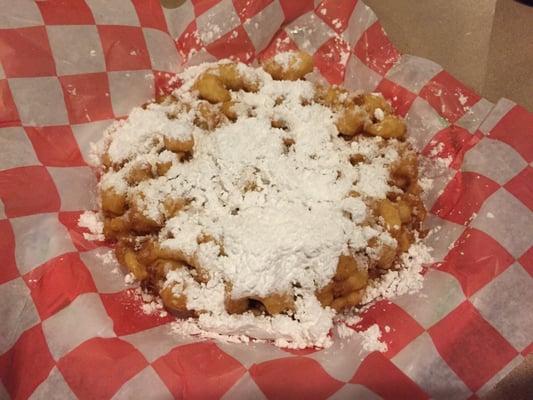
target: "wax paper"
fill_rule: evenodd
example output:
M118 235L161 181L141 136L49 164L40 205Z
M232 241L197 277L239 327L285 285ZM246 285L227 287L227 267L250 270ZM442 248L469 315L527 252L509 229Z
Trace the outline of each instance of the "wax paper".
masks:
M482 397L533 349L533 248L533 116L506 98L492 105L431 61L399 52L388 39L374 13L360 0L196 0L192 1L120 0L0 1L0 320L0 398L26 399L168 399L173 398L196 399L469 399ZM359 335L336 341L330 349L284 350L266 343L238 344L188 339L170 331L171 317L143 314L141 301L124 282L124 273L110 256L110 248L104 243L86 241L76 222L81 212L95 208L95 174L88 164L90 145L114 119L126 116L130 109L171 90L170 78L186 66L230 56L249 64L291 48L313 53L318 76L350 88L382 92L406 119L409 131L423 155L440 160L441 168L431 172L435 182L426 199L429 211L428 226L436 230L427 240L434 248L435 263L426 271L424 288L418 293L378 302L363 314L357 331L378 323L388 348L385 353L364 351Z

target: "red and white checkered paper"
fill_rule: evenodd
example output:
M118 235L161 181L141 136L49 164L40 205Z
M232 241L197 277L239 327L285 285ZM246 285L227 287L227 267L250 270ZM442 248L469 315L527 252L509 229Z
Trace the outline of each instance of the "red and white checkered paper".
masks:
M399 53L387 38L373 12L358 0L188 0L176 9L163 9L157 0L56 0L52 1L0 0L0 319L0 398L26 399L133 399L215 399L357 399L480 399L533 349L533 167L533 115L506 99L493 105L470 90L431 61ZM377 303L365 313L358 329L377 323L382 329L388 352L363 352L358 336L336 343L328 350L286 351L267 344L232 344L186 339L169 332L170 319L144 315L124 284L122 272L101 259L110 250L101 243L87 242L76 222L82 210L94 208L94 173L86 164L90 145L113 119L127 115L130 109L165 91L168 78L185 64L231 56L247 63L295 47L312 53L319 72L332 83L383 92L400 114L405 115L409 129L423 153L452 158L449 170L437 177L428 201L431 211L429 226L442 226L429 240L435 248L436 263L427 273L422 292Z

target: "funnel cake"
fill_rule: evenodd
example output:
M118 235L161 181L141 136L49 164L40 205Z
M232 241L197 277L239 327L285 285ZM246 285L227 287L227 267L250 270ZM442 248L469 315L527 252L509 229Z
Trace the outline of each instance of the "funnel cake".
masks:
M420 239L426 211L421 200L417 154L408 142L405 123L380 94L357 92L305 80L313 68L311 57L304 53L281 53L257 68L226 60L190 67L180 75L181 86L169 96L133 110L127 119L116 123L106 131L99 147L102 172L99 189L105 237L116 242L116 257L148 291L160 296L166 308L181 318L194 318L199 328L223 334L241 334L260 339L273 339L278 345L292 347L327 346L335 314L348 312L368 301L368 290L390 271L403 270L413 244Z

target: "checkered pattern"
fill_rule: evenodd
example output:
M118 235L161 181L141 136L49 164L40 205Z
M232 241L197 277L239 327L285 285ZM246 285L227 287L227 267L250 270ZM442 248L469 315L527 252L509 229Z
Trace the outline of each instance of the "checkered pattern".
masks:
M481 397L532 350L533 315L528 308L533 302L533 115L506 99L494 105L478 96L431 61L399 53L387 38L375 16L360 0L188 0L175 9L162 8L158 0L82 0L18 1L16 8L7 0L0 1L0 242L0 397L23 398L244 398L273 399L277 398L464 399ZM169 332L170 319L141 314L138 300L125 286L119 265L103 263L110 249L103 243L86 241L76 222L80 213L96 204L87 189L94 185L94 177L87 163L91 141L98 139L105 125L169 88L165 82L186 64L228 56L248 62L296 47L312 53L319 72L330 82L384 93L398 113L405 115L412 138L423 153L449 158L451 167L436 177L434 189L428 194L429 227L439 227L427 240L435 246L436 265L427 272L422 292L376 303L363 316L357 331L377 323L382 329L388 352L367 354L356 335L325 350L285 351L267 344L237 345L184 339Z

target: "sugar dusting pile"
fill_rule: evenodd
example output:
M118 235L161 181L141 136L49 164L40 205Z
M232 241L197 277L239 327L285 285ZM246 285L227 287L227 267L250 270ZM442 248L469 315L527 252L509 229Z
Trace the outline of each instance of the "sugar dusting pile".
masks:
M232 99L242 106L234 108L239 117L235 123L223 124L210 132L195 126L194 104L199 101L191 87L198 75L217 64L203 64L187 69L179 78L185 83L173 93L175 97L193 105L190 111L173 104L154 104L134 109L127 120L116 123L105 132L103 139L95 148L100 158L105 148L112 162L125 165L121 170L105 172L99 184L102 190L110 188L130 198L142 199L137 206L154 221L164 220L164 201L168 196L189 200L188 206L174 217L165 221L158 239L162 247L178 251L195 258L210 277L208 283L198 283L186 268L167 272L167 282L186 295L188 309L204 310L196 319L175 321L175 329L177 333L238 342L268 340L283 348L330 347L335 313L330 307L322 307L314 293L329 283L334 275L340 254L361 254L360 267L367 268L364 259L375 256L375 248L369 248L369 240L388 246L397 242L384 228L362 224L371 214L370 201L384 198L393 189L389 184L389 168L399 157L396 140L386 141L379 137L363 137L349 143L338 136L334 113L328 108L313 102L314 86L308 81L275 81L264 71L239 64L239 71L249 79L259 82L261 88L255 93L241 91L231 92ZM402 264L369 284L364 296L364 303L418 290L422 284L422 265L431 261L428 247L417 241L402 257ZM231 282L233 298L267 296L278 293L292 293L295 299L294 313L276 315L228 314L225 309L226 282ZM154 164L171 162L172 166L165 175L130 187L127 182L128 173L139 164ZM193 158L182 163L161 145L164 137L194 140ZM101 239L102 226L94 214L83 214L79 223L92 232L88 238ZM353 153L363 154L370 161L354 165L348 160ZM379 339L379 326L366 333L374 341ZM284 120L287 129L274 128L271 120ZM199 243L197 237L207 234L215 240ZM348 197L349 191L357 191L361 197Z
M105 239L103 233L103 222L98 214L90 211L86 211L80 215L78 222L79 227L86 228L90 233L84 232L83 236L86 240L95 241L100 241Z

